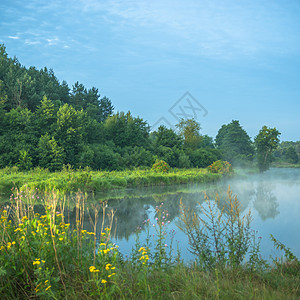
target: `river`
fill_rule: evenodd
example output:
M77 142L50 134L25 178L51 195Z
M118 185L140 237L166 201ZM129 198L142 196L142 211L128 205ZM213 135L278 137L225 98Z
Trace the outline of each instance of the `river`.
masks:
M282 169L271 169L262 174L256 174L224 180L217 183L202 185L185 185L145 188L123 190L106 193L100 193L95 196L96 201L107 199L108 209L114 209L116 225L113 227L114 241L125 256L129 255L136 238L136 229L140 230L140 241L144 242L146 238L145 221L151 222L150 233L153 237L156 233L153 224L156 224L156 218L155 207L163 204L162 208L168 211L168 218L170 222L166 224L168 233L175 232L173 247L179 247L182 257L187 262L194 258L188 250L189 246L187 237L177 226L180 211L179 204L181 198L185 206L196 210L198 203L204 203L204 191L213 200L217 192L221 199L226 198L226 193L229 186L232 192L240 202L242 212L247 213L250 208L253 219L251 228L257 232L257 237L261 237L261 253L265 259L270 259L270 255L275 256L283 254L276 251L270 238L270 234L290 248L299 259L300 252L300 169ZM166 243L168 248L171 241L168 237Z

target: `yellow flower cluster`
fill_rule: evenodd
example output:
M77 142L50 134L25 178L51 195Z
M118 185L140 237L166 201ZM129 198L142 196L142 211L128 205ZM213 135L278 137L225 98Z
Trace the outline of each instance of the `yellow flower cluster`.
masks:
M51 287L50 282L49 284L49 280L47 280L45 281L40 283L36 286L35 291L37 294L41 289L45 289L45 291L48 291Z
M0 223L5 223L7 220L7 211L5 210L2 211L1 219Z
M16 244L16 242L14 241L12 242L8 242L6 246L6 247L3 245L0 247L0 251L5 249L6 248L7 248L8 251L12 246Z
M38 265L42 262L43 263L45 263L45 260L41 260L40 258L36 258L34 262L33 260L33 265Z
M9 242L8 241L7 246L8 251L11 247L11 246L16 244L16 242L14 241L13 242Z
M107 278L111 278L111 277L116 275L115 271L114 273L115 268L116 267L114 267L109 263L105 265L105 270L107 271L111 271L113 272L109 274L108 273ZM98 273L101 271L94 266L90 266L89 269L90 272L93 273ZM101 282L102 283L104 284L108 282L106 279L102 279Z
M90 266L89 269L90 272L93 273L100 272L100 270L99 270L94 266Z
M142 247L138 250L142 255L139 259L140 262L141 260L142 264L146 264L149 259L149 256L147 254L148 252L146 248L144 247Z

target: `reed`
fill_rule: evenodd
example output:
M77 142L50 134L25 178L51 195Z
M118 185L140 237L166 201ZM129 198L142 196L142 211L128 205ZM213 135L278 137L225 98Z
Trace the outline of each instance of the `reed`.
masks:
M274 259L274 263L266 264L259 255L259 248L250 233L251 217L249 213L243 217L240 213L238 201L229 191L227 202L223 203L220 199L206 200L201 219L182 206L182 225L191 237L190 246L197 256L194 262L187 264L183 263L179 250L174 256L173 234L168 228L169 213L164 209L163 202L155 208L156 217L153 225L149 220L145 220L144 225L148 233L145 241L140 241L140 230L136 231L136 243L129 258L124 258L116 245L111 242L113 223L115 219L113 210L108 209L106 202L86 206L86 194L78 192L72 202L61 193L44 194L42 200L36 189L28 189L24 190L14 189L9 204L2 205L0 209L0 299L185 299L296 299L300 297L300 263L291 250L272 236L273 244L284 252L283 259ZM75 216L75 223L69 223L70 205ZM171 233L171 243L166 244L166 237ZM154 236L149 232L151 227L156 227ZM88 222L90 230L86 230Z

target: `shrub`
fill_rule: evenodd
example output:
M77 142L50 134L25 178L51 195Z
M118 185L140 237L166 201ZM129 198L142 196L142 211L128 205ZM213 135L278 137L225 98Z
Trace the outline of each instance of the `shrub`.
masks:
M168 164L165 161L161 160L156 160L154 164L153 165L151 170L156 171L154 172L158 172L167 173L168 172L170 168Z
M218 161L213 162L212 164L207 167L208 171L212 173L218 173L230 175L233 174L233 170L232 166L229 162L225 161L218 160Z

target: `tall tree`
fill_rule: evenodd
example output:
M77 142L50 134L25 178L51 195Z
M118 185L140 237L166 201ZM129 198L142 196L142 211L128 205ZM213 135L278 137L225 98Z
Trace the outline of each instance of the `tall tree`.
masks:
M64 104L57 113L57 126L55 139L59 142L59 146L60 146L64 149L66 154L66 158L65 162L70 164L73 166L77 166L78 155L79 155L83 141L83 126L82 122L83 118L82 116L83 112L77 111L71 106L67 104Z
M202 138L200 135L200 128L201 130L200 124L193 119L181 119L179 123L175 126L178 128L180 136L184 139L184 144L185 148L192 150L199 148L202 140Z
M219 149L222 153L222 158L234 164L240 164L246 161L250 161L253 159L254 151L249 135L247 133L241 126L237 120L233 120L232 122L226 125L222 125L222 126L219 130L215 140L217 149Z
M290 146L290 148L289 146L285 152L285 158L287 161L287 162L295 164L298 163L299 159L297 152L296 152L294 147L292 146Z
M257 161L260 172L263 172L269 169L270 165L272 161L272 151L275 150L279 143L279 137L281 133L275 128L268 128L267 126L263 126L261 130L259 132L254 141L255 143L257 155Z
M156 148L160 146L169 147L171 148L177 146L175 147L180 147L183 143L183 142L180 136L176 134L174 130L170 129L165 126L161 125L163 126L159 126L158 130L154 132L154 147Z
M40 139L38 145L38 151L39 165L44 168L48 168L51 171L53 171L61 169L64 162L65 154L63 148L59 146L58 145L53 136L51 139L48 133L40 137Z
M134 147L135 146L141 147L139 146L147 147L149 142L149 134L150 128L148 124L142 119L138 117L133 117L129 111L126 115L124 112L118 112L118 113L106 119L104 126L105 133L108 140L112 140L115 144L115 145L121 147L130 146Z

